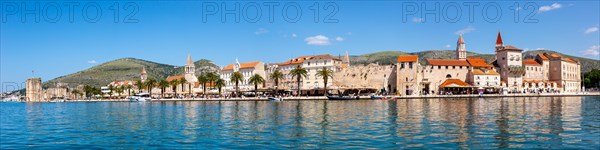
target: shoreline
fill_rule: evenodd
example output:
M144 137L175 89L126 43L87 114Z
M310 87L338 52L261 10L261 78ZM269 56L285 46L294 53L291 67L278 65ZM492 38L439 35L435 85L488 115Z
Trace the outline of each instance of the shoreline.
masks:
M421 96L417 95L413 96L392 96L398 99L425 99L448 98L499 98L522 97L571 97L594 96L600 96L600 92L592 92L590 93L565 93L557 94L549 93L536 95L528 94L512 94L506 95L490 94L481 96L477 95L427 95ZM239 98L217 99L206 99L202 98L182 99L161 99L150 101L153 102L157 102L180 101L269 101L267 97L255 98ZM302 97L284 97L284 101L297 101L320 100L329 100L324 96L304 96ZM99 100L68 100L64 102L130 102L126 99L111 99L113 100L105 99ZM360 100L371 100L369 96L360 96ZM20 102L18 101L9 101L12 102ZM337 100L340 101L345 101L343 100Z

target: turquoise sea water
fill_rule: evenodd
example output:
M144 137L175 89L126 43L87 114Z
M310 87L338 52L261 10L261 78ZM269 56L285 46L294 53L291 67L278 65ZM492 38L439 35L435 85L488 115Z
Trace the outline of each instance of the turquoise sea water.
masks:
M156 102L94 102L50 103L0 103L0 149L23 149L27 148L46 149L77 149L114 148L137 149L173 148L177 149L198 148L253 149L278 149L289 148L316 149L379 148L383 149L398 148L454 149L459 148L476 149L505 148L600 149L600 97L547 97L543 98L435 99L423 99L387 101L379 100L333 101L295 101L273 102L264 101Z

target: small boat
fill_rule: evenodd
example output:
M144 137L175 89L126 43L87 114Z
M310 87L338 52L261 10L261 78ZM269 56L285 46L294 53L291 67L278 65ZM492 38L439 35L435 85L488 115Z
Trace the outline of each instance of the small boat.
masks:
M136 102L151 101L151 99L150 94L146 93L140 93L133 96L131 96L127 99L129 99L129 101Z
M328 96L326 97L330 100L358 100L359 98L359 96Z
M271 97L269 97L268 100L273 101L283 101L283 98Z
M49 102L65 102L65 99L56 99L51 101Z
M378 96L372 95L371 98L373 100L395 100L396 98L392 96Z

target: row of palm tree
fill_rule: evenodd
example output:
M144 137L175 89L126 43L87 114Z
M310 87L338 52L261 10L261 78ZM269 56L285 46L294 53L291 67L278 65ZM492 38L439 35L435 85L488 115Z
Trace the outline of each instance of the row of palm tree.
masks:
M298 95L302 94L301 93L300 86L302 79L308 77L308 71L304 68L299 65L288 73L293 77L291 78L296 78ZM318 71L316 75L323 78L324 84L324 90L327 91L327 85L329 78L333 78L333 70L324 67ZM253 74L249 79L249 83L254 85L255 96L257 93L257 88L259 84L265 83L265 79L261 76L257 74ZM278 70L273 71L268 77L275 82L275 91L278 91L279 81L284 78L284 74ZM242 74L238 72L234 72L229 80L235 83L236 92L239 92L239 82L243 81L244 78ZM327 94L327 92L324 93Z
M172 87L175 95L177 95L177 87L179 84L183 88L187 80L183 78L170 81L162 80L157 81L153 79L149 79L144 82L138 79L136 86L139 94L145 88L152 97L151 91L154 87L158 87L161 91L161 97L164 97L164 92L168 87ZM198 80L202 86L204 92L206 89L206 84L211 85L218 90L220 96L222 92L222 89L225 85L225 80L221 79L217 73L209 72L198 77ZM299 65L288 73L291 77L296 79L298 95L301 95L300 84L302 83L302 79L308 77L308 71ZM129 97L131 95L132 85L126 85L114 87L113 85L109 85L109 95L112 97L113 91L119 94L119 98L123 92L127 91ZM333 71L324 67L315 74L322 78L324 82L324 90L327 91L327 86L329 78L333 78ZM249 78L248 82L254 85L255 96L257 94L258 84L263 84L267 81L263 77L258 74L254 74ZM278 70L276 70L269 75L269 79L273 80L275 84L275 91L278 91L279 81L284 78L284 74ZM239 92L239 83L245 80L242 73L238 72L234 72L229 80L235 83L235 89L238 94ZM100 89L86 85L83 92L85 93L86 97L101 94ZM79 91L74 91L74 94L79 94ZM191 90L191 84L188 85ZM192 94L189 89L189 94Z

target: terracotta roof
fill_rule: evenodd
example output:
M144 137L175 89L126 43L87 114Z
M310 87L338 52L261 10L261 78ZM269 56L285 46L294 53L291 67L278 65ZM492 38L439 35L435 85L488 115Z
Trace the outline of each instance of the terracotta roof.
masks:
M497 44L503 44L503 42L500 32L498 32L496 43Z
M455 60L437 59L427 59L427 63L430 65L437 66L470 66L468 62L465 60Z
M526 59L522 61L523 66L524 65L531 66L541 66L541 64L536 61L534 60L536 59Z
M462 34L461 35L460 33L459 38L457 42L459 44L464 44L465 43L463 39Z
M552 54L551 54L548 56L555 58L560 58L561 56L561 55L554 53Z
M571 58L565 58L566 61L573 63L579 63L577 61Z
M493 67L493 66L487 63L485 59L479 58L467 58L466 60L471 66L478 67Z
M499 73L498 73L494 70L492 69L488 70L474 69L472 73L474 74L472 75L499 75Z
M508 45L503 48L506 50L515 50L522 51L522 50L516 47L511 45Z
M397 62L417 62L418 60L418 55L402 55L397 58Z
M458 79L449 79L445 80L439 87L441 88L450 87L471 87L471 85L467 83L465 83L465 82Z
M348 67L348 65L344 63L345 64L341 64L341 68L345 68L344 69Z
M342 60L336 57L334 57L328 54L323 54L325 55L317 55L309 58L312 59L330 59L337 60L341 61Z
M166 79L166 81L170 82L174 80L186 79L185 78L184 76L168 76Z
M538 54L537 56L539 57L543 60L549 60L548 57L547 57L543 54Z
M313 56L301 56L299 57L298 57L294 59L288 60L290 61L283 62L277 65L280 66L292 65L297 64L302 64L304 60L309 59Z
M257 61L255 62L241 63L240 66L239 70L240 69L253 68L261 62ZM222 71L231 70L235 69L234 68L234 65L236 64L229 64L229 65L223 68Z

